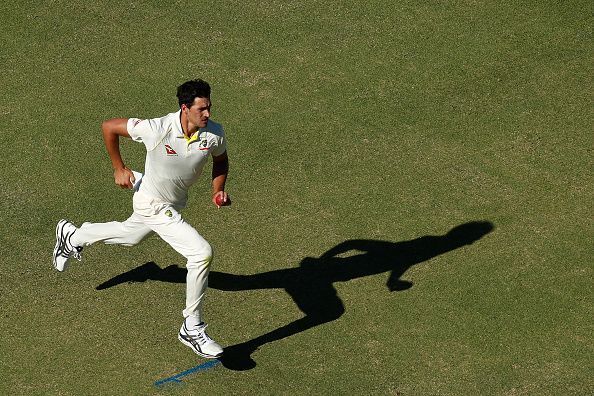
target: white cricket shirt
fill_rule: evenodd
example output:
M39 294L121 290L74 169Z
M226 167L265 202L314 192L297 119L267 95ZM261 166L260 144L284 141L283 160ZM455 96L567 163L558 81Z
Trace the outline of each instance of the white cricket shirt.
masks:
M128 118L127 129L129 134L134 141L143 142L147 150L145 166L145 174L139 189L141 193L183 209L187 205L188 190L198 179L210 155L218 156L226 152L226 142L222 125L209 120L206 128L201 128L188 139L183 132L180 118L181 110L159 118L142 120L137 118Z

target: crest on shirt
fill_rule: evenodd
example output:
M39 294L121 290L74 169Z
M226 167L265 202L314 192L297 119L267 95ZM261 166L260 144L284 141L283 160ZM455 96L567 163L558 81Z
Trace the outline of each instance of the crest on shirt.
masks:
M208 140L206 139L201 139L198 146L199 150L207 150L209 149L208 144Z
M177 152L168 144L165 144L166 153L168 156L173 155L177 156Z

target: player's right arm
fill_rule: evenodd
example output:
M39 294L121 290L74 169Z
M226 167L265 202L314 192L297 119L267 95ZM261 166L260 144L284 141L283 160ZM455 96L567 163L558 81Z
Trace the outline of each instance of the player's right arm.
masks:
M102 123L102 131L104 142L114 170L114 174L115 184L123 188L132 188L132 182L134 181L134 177L130 169L126 167L121 156L119 144L119 137L121 136L130 138L127 128L128 119L124 118L116 118L107 120Z

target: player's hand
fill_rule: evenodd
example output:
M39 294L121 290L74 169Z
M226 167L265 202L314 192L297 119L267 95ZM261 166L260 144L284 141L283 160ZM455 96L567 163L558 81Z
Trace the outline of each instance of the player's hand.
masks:
M231 205L231 200L227 192L223 191L218 191L220 192L215 193L212 198L212 202L219 208L223 206L227 206Z
M131 170L126 167L121 168L114 170L114 176L115 184L119 186L124 189L132 189L135 178Z

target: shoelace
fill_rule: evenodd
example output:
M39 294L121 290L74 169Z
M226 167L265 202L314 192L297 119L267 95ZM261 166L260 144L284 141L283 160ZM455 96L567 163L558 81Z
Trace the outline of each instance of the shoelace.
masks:
M208 325L201 325L196 327L197 335L193 338L197 338L199 343L203 345L209 342L212 342L212 340L208 335L205 330L207 326Z
M72 257L78 260L78 261L82 261L82 248L75 247L75 249L72 253Z

